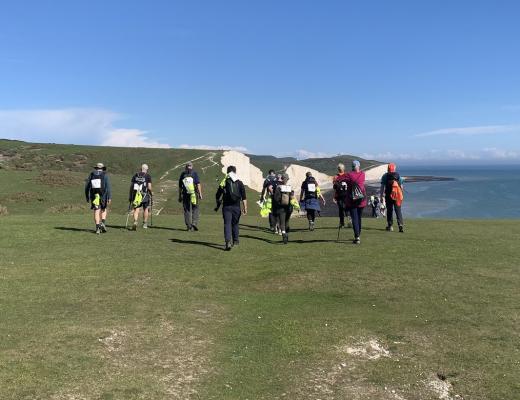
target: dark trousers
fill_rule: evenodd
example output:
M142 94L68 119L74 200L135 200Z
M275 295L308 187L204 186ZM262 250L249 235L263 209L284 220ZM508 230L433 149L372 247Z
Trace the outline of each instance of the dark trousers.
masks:
M273 231L276 227L276 225L277 223L275 215L273 213L269 213L269 221L270 227Z
M342 225L342 227L345 223L345 216L348 215L349 210L347 209L345 205L345 201L341 199L338 199L337 202L339 217L340 221L340 225Z
M387 220L388 226L392 226L393 224L393 212L395 209L395 213L397 218L397 222L399 226L403 226L403 220L401 206L396 205L395 201L390 198L391 197L386 197L385 200L386 200L387 212Z
M241 214L241 210L240 206L223 206L222 210L224 222L224 236L226 242L231 242L232 239L234 243L239 241L239 225Z
M307 209L307 219L310 221L314 222L316 217L316 210L312 209Z
M287 233L289 229L289 223L292 212L292 207L278 207L276 211L277 218L279 226L282 232L286 232Z
M184 215L185 223L188 228L192 226L198 226L199 218L199 209L198 204L192 204L190 195L183 195L183 203Z
M361 233L362 225L362 220L363 208L361 207L354 207L349 210L352 221L352 224L355 238L356 238L360 237Z

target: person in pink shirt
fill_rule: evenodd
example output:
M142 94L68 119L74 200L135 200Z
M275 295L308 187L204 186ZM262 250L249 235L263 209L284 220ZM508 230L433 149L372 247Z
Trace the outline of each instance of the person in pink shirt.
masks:
M367 205L367 198L365 184L365 173L360 170L360 163L357 159L352 162L352 171L348 172L345 178L348 189L348 193L345 200L345 206L349 211L351 217L354 234L353 244L361 244L360 238L362 226L362 215L364 207Z

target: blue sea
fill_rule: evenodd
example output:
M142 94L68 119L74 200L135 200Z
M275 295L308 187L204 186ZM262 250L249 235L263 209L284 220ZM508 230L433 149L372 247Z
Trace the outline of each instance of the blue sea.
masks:
M403 204L403 212L405 216L417 218L453 218L516 219L520 218L520 166L464 167L424 167L402 166L399 170L402 176L422 175L427 176L438 176L455 178L455 181L435 182L422 182L405 184L405 200Z

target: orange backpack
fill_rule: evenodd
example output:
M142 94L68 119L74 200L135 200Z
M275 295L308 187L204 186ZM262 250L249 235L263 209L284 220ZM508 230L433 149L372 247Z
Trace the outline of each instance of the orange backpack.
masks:
M402 189L397 181L394 181L392 185L392 190L390 194L390 198L395 202L397 206L401 206L401 205L403 201L404 197Z

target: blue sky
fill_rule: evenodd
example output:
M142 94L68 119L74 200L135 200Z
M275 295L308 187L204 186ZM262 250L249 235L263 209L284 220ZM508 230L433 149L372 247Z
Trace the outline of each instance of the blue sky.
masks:
M520 1L414 1L175 1L3 1L0 13L0 137L45 142L146 146L234 147L258 154L309 156L345 153L409 163L456 162L479 163L520 163Z

